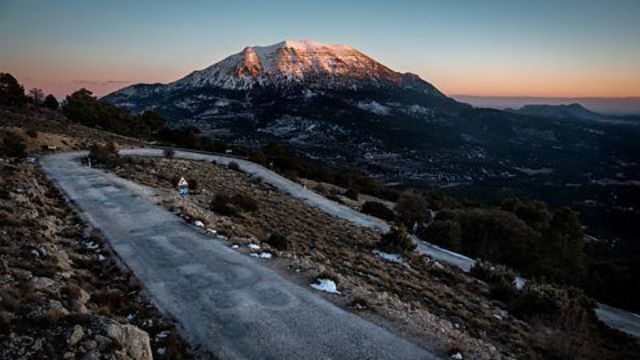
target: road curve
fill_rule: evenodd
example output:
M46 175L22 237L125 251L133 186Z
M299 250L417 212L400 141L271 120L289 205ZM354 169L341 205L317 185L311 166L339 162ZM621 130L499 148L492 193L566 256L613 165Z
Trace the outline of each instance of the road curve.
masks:
M288 194L322 210L327 213L363 226L372 227L385 232L389 230L389 225L380 219L364 214L330 200L262 166L246 160L208 153L176 150L174 157L184 159L206 161L213 161L225 165L232 161L238 163L242 171L253 176L258 176L265 182ZM611 326L635 336L640 337L640 315L618 309L599 303L596 313L601 320ZM473 259L426 242L414 236L414 240L418 246L417 250L422 254L428 255L433 258L460 268L468 272L475 263ZM143 148L122 150L121 155L156 156L163 156L163 149Z
M76 158L86 153L77 152L49 155L41 158L42 167L87 221L102 232L118 255L142 282L160 309L176 319L186 339L200 349L221 358L306 359L435 359L434 354L380 327L334 305L309 289L291 283L269 268L261 264L261 260L242 255L194 228L141 195L140 186L101 171L81 166Z

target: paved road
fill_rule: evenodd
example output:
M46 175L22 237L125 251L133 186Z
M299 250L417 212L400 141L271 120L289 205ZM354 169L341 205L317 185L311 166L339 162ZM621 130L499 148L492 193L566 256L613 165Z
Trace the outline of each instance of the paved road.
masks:
M75 159L83 153L64 153L44 157L41 162L44 169L88 221L103 233L119 256L145 285L151 295L160 308L178 320L183 333L189 342L221 358L304 359L433 359L435 355L384 329L334 305L309 289L290 283L272 270L261 264L261 260L242 255L195 229L162 208L153 204L141 191L141 187L98 170L81 166Z
M381 220L356 211L350 208L332 201L272 171L250 161L212 154L183 151L176 151L174 157L193 160L212 161L225 165L232 161L237 162L242 171L252 175L261 177L265 183L269 183L282 191L330 214L350 221L360 225L376 228L386 232L389 228L388 224ZM636 336L640 337L640 316L636 314L611 307L600 303L595 313L608 325ZM413 237L418 246L417 250L422 254L426 254L436 259L458 267L465 271L469 271L476 261L466 256L439 247ZM142 149L132 149L120 151L124 155L162 156L162 150L146 148ZM520 284L524 284L524 279L519 279Z

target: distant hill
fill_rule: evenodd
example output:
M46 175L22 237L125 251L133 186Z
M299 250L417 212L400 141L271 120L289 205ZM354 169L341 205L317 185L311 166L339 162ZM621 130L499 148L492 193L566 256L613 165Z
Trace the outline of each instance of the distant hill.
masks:
M590 110L577 103L571 103L573 104L549 105L531 105L533 104L526 105L516 110L508 109L510 111L526 115L547 117L579 119L594 120L601 120L605 118L605 116Z
M565 104L578 103L591 110L603 114L626 115L640 115L640 97L572 97L537 97L515 96L483 96L461 95L450 95L455 99L479 107L487 107L499 109L514 108L519 108L527 104L546 105L560 105Z

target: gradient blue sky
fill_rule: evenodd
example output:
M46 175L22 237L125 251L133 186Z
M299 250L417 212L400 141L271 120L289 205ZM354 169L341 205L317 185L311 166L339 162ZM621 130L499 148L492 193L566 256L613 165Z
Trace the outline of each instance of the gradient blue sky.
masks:
M193 70L203 68L249 45L267 45L286 39L310 39L327 43L344 43L355 47L396 70L415 72L449 94L549 96L640 96L640 0L474 1L246 1L97 1L91 0L73 1L0 0L0 71L10 71L29 87L38 86L59 96L83 86L102 94L134 82L168 82L179 78Z

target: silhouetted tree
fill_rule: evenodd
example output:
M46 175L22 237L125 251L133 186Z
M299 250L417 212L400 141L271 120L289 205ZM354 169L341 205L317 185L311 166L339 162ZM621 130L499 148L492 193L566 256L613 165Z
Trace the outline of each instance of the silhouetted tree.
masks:
M42 89L36 88L32 88L29 92L29 97L31 101L34 105L41 105L43 102L45 97L44 93Z
M583 253L584 241L584 236L581 225L575 213L569 207L563 207L554 213L553 217L544 233L541 261L541 271L557 281L571 283L575 283L584 273Z
M58 109L59 105L59 103L55 97L54 95L50 94L45 97L43 104L43 106L50 110L54 111Z
M8 73L0 73L0 105L3 105L17 107L24 107L28 104L28 99L24 93L24 89L12 75Z
M502 209L513 213L535 230L541 232L547 227L552 216L544 202L538 201L525 202L518 198L509 198L502 203Z

